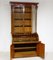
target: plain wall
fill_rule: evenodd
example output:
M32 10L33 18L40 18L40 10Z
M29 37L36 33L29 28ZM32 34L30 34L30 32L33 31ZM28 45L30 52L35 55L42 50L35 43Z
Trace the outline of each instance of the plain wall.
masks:
M45 51L48 52L53 52L53 45L52 47L53 43L53 0L32 0L34 1L30 0L16 0L15 1L19 2L20 1L20 2L23 1L27 2L25 1L30 2L39 2L37 14L37 33L38 31L40 41L42 41L45 45ZM0 51L10 51L10 47L12 39L11 36L11 12L10 3L9 3L11 0L0 0ZM14 0L12 0L13 2Z

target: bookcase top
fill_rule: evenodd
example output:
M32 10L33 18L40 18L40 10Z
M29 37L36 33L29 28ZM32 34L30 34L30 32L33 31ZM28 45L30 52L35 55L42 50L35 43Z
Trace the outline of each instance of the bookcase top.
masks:
M17 4L21 4L30 5L38 5L40 3L34 2L10 2L11 5Z

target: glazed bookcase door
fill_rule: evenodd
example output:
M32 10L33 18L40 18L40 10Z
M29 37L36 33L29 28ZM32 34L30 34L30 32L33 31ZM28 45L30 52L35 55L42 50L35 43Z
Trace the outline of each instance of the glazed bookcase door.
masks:
M25 6L21 5L15 5L13 8L13 30L14 34L20 33L24 33L24 29L23 20L23 7Z
M30 5L25 5L24 12L24 32L27 33L31 33L32 31L32 18L31 20L32 14L32 6Z
M19 5L13 7L13 32L16 33L31 33L31 7L32 6L28 7L24 5L19 4Z
M33 29L36 29L36 22L37 24L36 19L36 9L34 5L27 5L20 4L13 6L13 10L12 8L13 14L13 26L12 24L13 28L13 32L14 34L21 33L33 33L34 30L34 32L37 31ZM35 11L35 15L34 13Z

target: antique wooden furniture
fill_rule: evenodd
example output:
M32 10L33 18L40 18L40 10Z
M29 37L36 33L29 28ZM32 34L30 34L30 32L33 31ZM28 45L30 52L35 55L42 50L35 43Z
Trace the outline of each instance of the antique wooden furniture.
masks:
M39 56L43 58L44 58L44 47L45 49L44 45L45 46L42 42L41 44L41 41L39 41L39 37L37 33L37 9L38 5L37 7L38 3L24 2L10 2L11 6L11 27L12 41L12 45L10 47L10 58L13 59L11 58L25 57ZM34 30L33 31L33 29L34 29Z

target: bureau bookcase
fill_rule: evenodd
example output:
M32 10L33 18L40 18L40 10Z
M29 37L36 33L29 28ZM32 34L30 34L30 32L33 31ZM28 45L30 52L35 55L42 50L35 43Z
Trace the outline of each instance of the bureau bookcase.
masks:
M10 47L10 59L12 60L12 58L16 58L27 57L38 56L44 58L44 52L45 48L44 50L45 46L43 43L42 44L40 40L39 42L39 37L37 33L37 13L38 3L24 2L10 2L11 6L11 31L12 39L12 43Z

